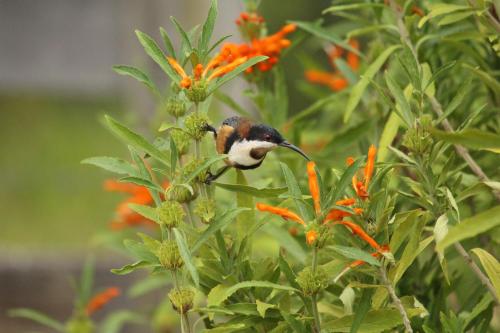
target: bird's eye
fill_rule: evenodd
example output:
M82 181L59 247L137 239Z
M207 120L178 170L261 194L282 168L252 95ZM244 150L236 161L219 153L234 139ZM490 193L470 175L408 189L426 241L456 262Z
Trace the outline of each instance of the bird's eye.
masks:
M266 141L270 141L271 140L271 136L268 134L267 133L264 137L265 142Z

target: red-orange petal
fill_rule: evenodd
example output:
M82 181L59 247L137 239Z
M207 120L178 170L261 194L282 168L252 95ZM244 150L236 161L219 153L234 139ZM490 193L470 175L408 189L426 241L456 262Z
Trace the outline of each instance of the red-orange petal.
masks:
M365 181L364 186L366 190L370 181L372 177L374 169L375 159L377 150L375 146L372 144L369 149L368 151L367 162L364 171L364 179Z
M350 221L339 221L334 223L339 224L341 224L347 227L356 235L362 239L366 242L373 248L381 253L384 249L371 237L358 225Z
M257 209L264 212L269 212L273 214L278 215L284 218L285 219L289 219L294 221L300 224L305 226L305 223L300 216L286 208L278 207L273 206L261 203L257 203L256 206Z
M208 78L207 80L209 81L213 79L224 75L232 71L237 67L247 61L247 57L241 57L236 59L232 62L224 66L219 67L215 70L212 73Z
M316 172L315 167L315 162L311 161L307 163L307 171L309 183L309 188L311 196L312 196L315 210L318 215L321 213L320 198L320 191Z
M187 76L186 72L184 70L180 64L173 58L171 57L167 57L167 59L169 63L172 67L181 77L182 78L186 78Z
M94 296L88 303L86 307L86 312L89 316L96 311L100 309L105 305L112 299L120 295L120 289L115 287L111 287Z

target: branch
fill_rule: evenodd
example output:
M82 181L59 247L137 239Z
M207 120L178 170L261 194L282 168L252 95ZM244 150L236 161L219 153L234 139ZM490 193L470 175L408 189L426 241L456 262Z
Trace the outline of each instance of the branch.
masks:
M389 0L391 8L393 11L397 19L397 25L402 42L408 46L416 60L418 67L422 67L418 61L418 56L415 48L411 42L408 31L403 21L403 14L394 0ZM481 181L486 182L490 180L470 154L466 148L458 144L453 144L457 153L468 165L472 171ZM433 111L440 117L443 113L442 106L434 96L428 96L430 100ZM445 118L442 123L446 132L455 132L449 121ZM494 190L493 188L492 192L496 199L500 202L500 191Z
M409 333L413 333L413 330L411 326L409 318L402 304L400 299L398 297L391 283L387 277L386 271L384 266L383 265L380 269L380 270L382 281L389 293L394 305L400 313L403 320L403 323L407 332Z
M493 298L497 304L500 304L498 297L497 297L495 289L492 284L488 278L481 270L478 266L473 260L469 254L461 244L458 242L454 243L454 247L458 252L464 259L469 266L475 273L478 277L483 285L487 288L490 293L492 294Z

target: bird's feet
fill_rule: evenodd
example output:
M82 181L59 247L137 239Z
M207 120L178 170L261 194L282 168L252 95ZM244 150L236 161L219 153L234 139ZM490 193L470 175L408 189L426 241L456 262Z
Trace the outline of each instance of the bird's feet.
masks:
M213 175L210 171L207 171L206 175L207 175L204 181L205 184L207 185L211 185L211 184L217 177Z

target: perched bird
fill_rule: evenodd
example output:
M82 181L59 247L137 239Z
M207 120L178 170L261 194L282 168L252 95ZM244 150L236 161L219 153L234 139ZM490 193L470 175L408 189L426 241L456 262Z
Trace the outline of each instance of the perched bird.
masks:
M309 161L308 156L299 148L285 140L277 130L265 124L254 124L249 119L237 116L233 116L224 120L221 126L217 129L211 126L207 126L207 131L213 132L216 143L216 149L219 154L227 154L228 156L225 162L227 165L218 170L215 174L210 174L207 180L208 183L215 180L231 167L244 170L257 168L261 165L268 152L278 147L286 147L300 154Z

